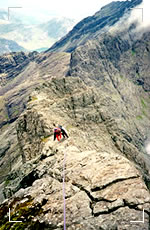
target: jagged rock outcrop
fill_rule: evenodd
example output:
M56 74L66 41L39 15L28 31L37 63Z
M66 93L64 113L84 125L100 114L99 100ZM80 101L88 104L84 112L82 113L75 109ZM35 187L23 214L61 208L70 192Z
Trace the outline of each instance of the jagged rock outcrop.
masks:
M26 108L26 104L28 100L28 96L30 95L32 91L37 85L54 76L61 77L65 75L68 70L69 63L70 59L70 54L61 53L57 54L38 54L35 52L27 54L22 52L20 53L14 53L6 55L0 57L0 67L1 71L0 76L0 85L1 83L0 92L0 127L6 124L14 121L21 113Z
M143 179L144 174L148 173L148 166L144 162L142 158L139 165L126 159L123 155L134 154L138 161L141 153L132 140L125 141L125 136L118 127L116 122L115 131L123 138L115 144L112 133L108 132L110 131L115 120L111 123L105 118L109 117L108 108L108 101L111 106L111 98L106 98L106 95L96 91L94 87L89 87L82 82L79 78L70 78L54 79L50 82L45 83L36 89L31 96L37 97L37 100L29 102L27 111L19 118L17 126L18 140L20 147L21 154L27 157L22 165L8 175L5 186L1 187L5 198L9 198L9 201L5 201L1 206L3 211L1 214L2 219L1 224L4 227L15 227L14 223L8 223L7 216L8 207L11 207L11 219L24 221L15 225L20 228L27 229L32 229L32 227L39 229L63 229L63 200L62 196L63 170L64 158L65 160L66 221L67 229L110 229L141 229L146 230L149 228L150 206L150 196L149 191ZM61 122L69 131L69 139L58 142L53 142L53 122L58 123ZM143 208L145 221L144 223L131 223L129 221L142 220ZM130 151L126 148L130 145ZM126 131L130 137L129 130ZM36 153L35 150L35 142L36 144ZM104 105L102 109L100 105ZM127 130L128 124L126 120ZM123 147L124 151L120 151Z
M76 77L77 76L81 78L88 85L93 85L97 87L97 91L102 95L107 95L110 99L108 104L109 108L107 114L110 114L111 119L113 116L121 129L124 129L124 124L123 120L127 118L130 124L127 129L131 129L131 136L126 138L130 143L134 138L135 145L140 147L149 134L149 107L149 70L149 53L148 48L150 44L149 42L149 33L145 33L141 42L139 40L132 43L127 39L123 39L119 36L106 35L96 40L87 42L84 46L78 47L71 55L71 63L69 73L69 75ZM141 61L141 53L144 53L145 61ZM138 75L134 65L138 66ZM136 54L132 55L133 46ZM142 77L143 84L138 84ZM113 129L111 128L110 132L113 133ZM101 107L103 107L102 103Z
M0 78L4 80L5 84L0 87L0 138L1 142L0 149L0 184L4 181L10 171L17 167L21 162L21 153L17 141L16 123L17 119L21 113L26 109L26 105L29 100L32 102L37 100L37 98L29 96L32 92L35 87L43 83L54 76L59 78L67 74L70 58L70 54L61 53L57 54L41 54L33 53L27 54L23 53L14 53L7 55L1 56L0 60L1 70Z
M102 36L100 36L96 39L88 42L84 45L77 48L71 55L71 63L69 72L71 76L78 76L82 78L85 82L90 83L91 79L97 86L103 84L107 82L107 78L110 76L115 87L119 90L117 76L123 81L127 78L139 86L142 86L147 93L150 89L149 72L149 66L150 38L150 32L146 32L137 39L134 39L133 36L139 36L138 34L128 31L124 31L119 33L108 33ZM144 59L142 58L144 54ZM124 32L125 34L123 38Z
M19 120L17 127L17 135L19 143L20 149L22 152L22 156L23 162L29 161L30 160L41 154L42 148L42 144L41 139L46 137L49 136L49 130L45 123L44 125L44 120L40 120L40 116L35 112L34 111L30 112L30 110L28 113L23 115L22 119Z
M34 52L27 54L29 53L21 52L17 52L19 53L13 52L9 52L9 54L1 55L0 58L0 72L1 76L0 79L1 91L3 86L9 83L8 82L13 80L13 78L14 78L28 65L30 61L34 60L35 56L37 53L38 52ZM2 96L2 91L1 94Z

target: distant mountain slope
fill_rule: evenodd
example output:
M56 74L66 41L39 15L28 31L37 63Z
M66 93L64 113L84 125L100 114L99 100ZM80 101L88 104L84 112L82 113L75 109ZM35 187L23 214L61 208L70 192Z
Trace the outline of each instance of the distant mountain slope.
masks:
M25 49L19 45L14 41L1 38L0 39L0 55L6 53L21 51L25 51Z
M8 18L8 12L2 9L0 9L0 20L7 20Z
M59 18L55 18L45 23L39 25L38 28L42 29L43 32L47 32L49 37L56 39L60 38L66 34L71 29L74 22L72 19L64 18L57 19Z
M98 35L108 30L108 27L112 26L117 22L118 22L121 17L128 11L129 11L134 7L143 2L141 1L143 0L133 0L129 1L121 1L113 2L101 8L101 10L99 11L93 16L88 17L79 22L68 34L59 41L54 44L47 52L56 51L63 51L70 52L74 50L77 46L83 44L89 39L95 38Z
M57 19L59 18L54 18L48 21L41 24L41 23L34 24L33 22L34 22L32 18L27 22L25 21L28 21L16 13L15 17L12 11L10 21L8 21L8 14L6 11L0 10L0 38L3 38L8 40L10 39L16 42L21 46L22 46L26 49L31 51L36 50L46 50L45 47L48 49L49 46L53 44L57 41L63 36L72 28L75 23L73 19L63 18ZM17 49L13 51L18 51Z

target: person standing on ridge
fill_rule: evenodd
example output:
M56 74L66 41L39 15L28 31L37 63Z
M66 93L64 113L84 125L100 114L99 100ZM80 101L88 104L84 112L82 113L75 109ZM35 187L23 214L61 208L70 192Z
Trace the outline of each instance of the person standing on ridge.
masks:
M59 125L58 126L61 130L61 132L64 138L66 137L69 138L69 137L66 130L63 126Z
M61 133L62 135L61 130L60 128L55 126L55 124L52 124L57 128L54 128L54 142L57 137L58 142L59 140L60 142L61 137Z
M63 135L63 138L69 138L69 137L65 128L60 125L59 124L57 128L55 124L52 125L55 127L54 130L54 140L55 142L56 137L59 142L61 138L61 135Z

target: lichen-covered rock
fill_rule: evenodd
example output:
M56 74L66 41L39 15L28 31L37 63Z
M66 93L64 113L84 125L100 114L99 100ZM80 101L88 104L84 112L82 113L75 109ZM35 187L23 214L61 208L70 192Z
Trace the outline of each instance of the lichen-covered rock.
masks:
M62 195L63 164L64 153L66 153L65 188L66 206L66 223L68 229L101 229L112 229L116 227L118 229L143 229L147 230L149 225L150 205L150 196L138 170L128 160L112 151L111 153L104 152L88 151L82 152L72 146L68 145L68 141L63 142L61 146L57 146L57 155L47 157L36 165L35 170L40 177L34 181L31 187L19 190L9 202L5 201L2 206L6 213L6 208L11 207L12 213L13 213L12 218L23 221L24 224L28 224L28 228L31 229L31 219L35 225L38 222L41 227L41 225L49 227L49 229L54 229L50 227L55 225L55 229L61 229L63 225L63 199ZM138 220L142 220L143 216L143 208L144 210L145 223L130 223L130 221ZM2 226L5 226L6 222L5 219ZM43 172L41 176L39 172ZM22 205L25 209L24 213ZM22 214L17 215L18 212Z

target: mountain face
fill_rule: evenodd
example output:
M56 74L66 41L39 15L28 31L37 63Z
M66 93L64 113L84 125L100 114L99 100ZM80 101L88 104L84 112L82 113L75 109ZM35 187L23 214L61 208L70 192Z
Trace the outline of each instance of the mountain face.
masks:
M150 197L148 188L144 181L148 180L148 165L149 157L144 154L142 149L135 144L136 138L141 138L141 133L132 134L132 128L138 127L140 132L142 126L141 121L137 120L129 116L130 111L126 111L125 105L122 101L121 97L109 80L110 92L94 87L90 87L83 82L80 78L74 77L68 77L59 79L55 78L51 81L47 81L37 88L32 94L26 110L19 118L16 125L17 146L18 152L9 156L9 161L11 158L11 164L7 166L11 170L1 187L2 194L0 195L2 200L8 198L1 206L1 226L11 228L13 224L7 222L6 214L9 206L11 209L11 217L16 220L20 220L24 222L16 224L19 228L30 229L63 229L62 174L63 172L64 156L66 155L65 185L66 195L66 223L68 229L103 229L137 229L135 228L147 230L149 226L150 204ZM69 133L69 139L58 142L53 142L53 122L61 122L67 129ZM145 223L130 223L130 220L140 220L143 208L145 211ZM134 86L131 82L131 88L128 92L135 90ZM137 106L141 106L136 93ZM7 159L7 153L5 153L5 159Z
M25 49L17 44L15 41L4 39L0 38L0 54L8 53L13 52L25 51Z
M18 53L6 54L0 57L0 94L1 104L0 109L1 107L0 114L0 127L10 124L13 121L17 119L21 112L25 109L27 101L28 101L28 97L34 88L39 84L49 79L53 76L59 77L66 74L68 70L68 67L70 58L70 54L60 53L59 55L51 54L45 54L43 55L36 52L28 53L29 54L22 52Z
M149 54L150 48L150 42L149 38L150 36L150 32L145 32L140 39L133 40L136 33L133 35L132 31L127 31L124 35L124 31L113 35L114 34L109 33L105 34L96 39L92 41L88 41L85 45L77 48L71 55L70 69L68 74L72 76L80 76L84 80L90 84L90 80L99 86L108 80L104 78L106 71L108 75L119 75L123 79L124 77L131 81L148 93L150 92L149 64L150 58ZM117 89L117 82L113 82ZM144 54L144 59L142 58Z
M54 43L63 36L71 29L75 22L73 22L75 21L70 19L64 18L59 19L55 18L43 23L34 24L32 18L30 24L25 22L26 21L23 16L17 15L17 13L15 17L12 11L11 14L10 21L8 21L8 17L8 13L6 12L0 11L0 16L2 20L0 22L0 38L1 38L9 40L11 38L15 42L16 42L27 50L37 50L41 49L45 51L48 47ZM17 48L12 51L16 52L20 50L16 47ZM5 14L7 17L4 17L4 12L5 12ZM5 52L5 48L3 52L4 54Z
M113 36L109 34L99 37L99 39L93 41L89 41L83 46L77 48L71 55L69 75L73 77L79 77L87 84L98 88L99 93L107 95L113 101L107 105L108 110L106 113L108 117L114 117L123 135L126 133L130 133L128 141L133 141L135 146L142 152L144 140L148 138L150 125L149 121L150 119L149 113L150 105L150 80L149 76L150 68L149 70L150 33L146 32L141 39L142 40L132 41L128 37L125 41L120 34ZM114 142L119 141L120 137L118 135L114 137ZM113 124L109 132L113 135L114 131ZM131 153L130 157L136 162L135 156ZM117 108L122 108L121 110L117 112ZM129 124L127 126L127 116ZM120 101L116 99L117 95ZM144 54L144 60L142 59ZM123 118L125 114L125 118Z
M55 18L45 23L39 25L39 28L43 30L43 32L47 32L49 37L51 37L55 39L61 38L65 34L69 31L73 24L73 20L65 18L59 19Z
M74 27L68 34L53 45L47 52L51 52L55 51L59 52L60 51L71 52L78 46L84 44L87 40L92 39L105 32L116 23L117 23L122 16L126 13L131 11L131 8L135 8L138 4L142 3L142 0L132 0L130 1L123 1L113 2L101 8L101 10L99 11L93 16L88 17L84 19L76 25Z
M95 229L108 230L115 229L148 230L150 226L150 157L145 150L145 142L149 139L150 121L150 32L148 31L136 39L135 25L131 25L131 27L121 32L108 32L87 41L81 46L77 47L72 53L58 52L48 52L39 54L35 52L29 53L11 53L0 57L0 125L0 142L0 229L63 229L65 221L68 230L79 229ZM62 125L68 130L69 139L63 139L59 142L53 140L53 123ZM11 220L23 221L18 223L8 222L8 212L11 208ZM119 7L126 2L117 2ZM127 1L128 5L137 1ZM66 218L64 222L64 207ZM144 209L144 223L142 219Z

